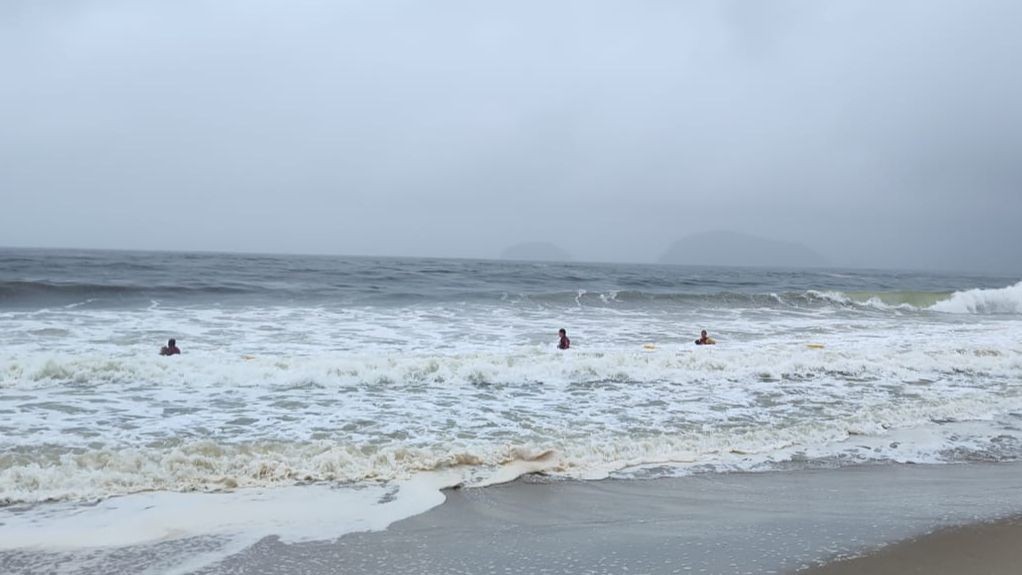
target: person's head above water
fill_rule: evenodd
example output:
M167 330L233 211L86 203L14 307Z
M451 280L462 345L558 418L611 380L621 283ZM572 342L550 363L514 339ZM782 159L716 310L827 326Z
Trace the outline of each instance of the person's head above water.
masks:
M698 345L704 345L709 344L711 345L717 343L713 339L708 336L707 330L702 330L700 338L694 342Z
M566 329L562 328L558 330L559 338L558 348L563 350L564 349L568 349L570 346L570 341L566 334Z
M168 356L171 355L176 355L181 353L180 349L176 345L176 339L172 338L168 340L167 345L162 347L160 351L160 355Z

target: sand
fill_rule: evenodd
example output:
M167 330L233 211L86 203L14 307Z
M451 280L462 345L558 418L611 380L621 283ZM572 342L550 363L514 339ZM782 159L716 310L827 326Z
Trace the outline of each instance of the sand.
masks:
M287 545L271 539L201 572L205 575L255 573L307 573L413 574L436 573L497 574L509 573L554 574L792 573L938 529L1022 512L1022 466L971 465L967 466L886 466L781 473L706 475L686 478L639 481L560 482L520 482L492 488L450 491L446 503L424 514L399 522L383 532L351 534L336 541Z
M1022 516L991 523L983 523L941 530L935 533L894 544L863 557L834 562L822 567L804 571L802 575L851 575L855 574L892 575L918 574L939 575L1017 575L1022 572Z
M881 550L868 558L838 563L810 573L1018 573L1018 557L1012 541L1021 541L1018 522L1007 519L1022 514L1022 464L932 466L892 465L825 470L698 475L684 478L579 482L529 479L487 488L448 491L445 503L380 531L349 534L335 540L286 543L272 536L244 549L232 548L229 541L198 538L164 542L157 545L69 554L28 551L0 553L0 571L13 574L57 572L112 575L135 573L219 575L450 574L674 574L678 573L761 574L797 573L839 559ZM902 545L889 545L938 530L937 534Z

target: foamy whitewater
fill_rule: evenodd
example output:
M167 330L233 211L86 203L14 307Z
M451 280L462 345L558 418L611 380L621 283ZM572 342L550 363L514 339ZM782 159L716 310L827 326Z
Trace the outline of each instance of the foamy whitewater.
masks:
M68 549L217 536L214 557L268 534L290 539L329 539L354 530L376 529L442 502L442 487L490 485L533 472L556 478L628 478L895 462L950 463L1022 460L1022 282L1017 278L893 272L691 268L663 266L156 253L5 250L0 259L0 549ZM160 358L157 350L173 336L183 355ZM716 347L692 345L702 328L718 340ZM573 349L556 350L556 331L565 327Z

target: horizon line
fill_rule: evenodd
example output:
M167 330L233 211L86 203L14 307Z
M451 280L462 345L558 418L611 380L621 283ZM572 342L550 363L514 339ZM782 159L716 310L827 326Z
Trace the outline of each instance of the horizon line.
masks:
M950 269L884 267L880 266L839 266L833 265L811 266L700 264L670 263L655 261L583 260L569 260L513 259L498 257L442 256L431 255L427 256L384 254L357 254L334 252L298 252L282 251L276 252L218 249L117 248L76 247L58 246L22 246L0 245L1 250L107 252L131 253L190 254L254 256L300 257L406 259L480 261L527 263L596 265L630 265L701 268L766 269L820 271L838 271L921 272L948 274L1017 276L1022 273L1009 271Z

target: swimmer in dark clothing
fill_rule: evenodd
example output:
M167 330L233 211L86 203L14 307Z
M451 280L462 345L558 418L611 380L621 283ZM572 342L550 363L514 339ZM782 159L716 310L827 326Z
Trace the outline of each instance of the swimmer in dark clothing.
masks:
M695 345L713 345L717 342L712 338L709 337L706 330L701 330L701 337L695 341Z
M559 340L558 349L562 349L562 350L570 348L570 339L567 337L565 329L561 328L558 333L559 333Z
M160 356L169 356L174 355L181 354L181 350L176 346L176 340L172 338L169 340L167 345L162 347L160 351Z

